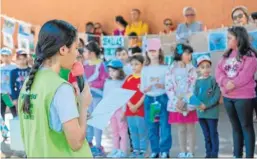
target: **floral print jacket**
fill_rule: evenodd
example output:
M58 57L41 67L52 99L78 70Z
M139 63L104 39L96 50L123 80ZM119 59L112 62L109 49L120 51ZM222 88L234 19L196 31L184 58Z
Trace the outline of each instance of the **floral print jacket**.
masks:
M168 112L176 112L176 105L179 99L183 100L187 105L188 110L193 110L196 108L193 106L189 105L189 100L192 95L193 95L195 83L197 78L197 74L196 70L192 64L187 64L185 68L180 67L179 63L178 62L174 62L167 71L165 79L165 89L169 99L167 107Z

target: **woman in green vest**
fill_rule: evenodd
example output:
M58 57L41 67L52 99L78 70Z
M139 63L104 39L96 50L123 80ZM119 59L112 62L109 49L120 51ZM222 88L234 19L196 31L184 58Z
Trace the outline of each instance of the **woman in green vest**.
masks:
M88 86L86 83L83 92L78 96L75 95L73 87L58 75L61 68L71 69L77 55L78 40L77 31L72 25L64 21L58 20L52 20L45 23L40 30L36 51L36 59L28 78L23 87L20 94L18 103L21 129L21 133L27 157L92 157L92 155L88 144L85 138L86 134L87 108L92 99Z

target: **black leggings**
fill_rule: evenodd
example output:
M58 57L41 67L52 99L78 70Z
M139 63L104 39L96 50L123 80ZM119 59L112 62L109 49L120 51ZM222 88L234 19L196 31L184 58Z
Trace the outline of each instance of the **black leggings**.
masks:
M4 120L5 120L5 116L6 108L7 107L2 98L1 99L1 115L3 119ZM15 106L11 107L10 106L10 110L13 116L14 117L12 118L17 117L17 111Z
M254 101L254 105L255 115L257 119L257 96Z
M255 134L253 124L253 115L254 99L235 99L225 98L224 96L224 104L231 123L233 131L234 154L235 158L242 158L243 156L243 147L245 144L246 154L246 158L253 158L254 156L255 144Z

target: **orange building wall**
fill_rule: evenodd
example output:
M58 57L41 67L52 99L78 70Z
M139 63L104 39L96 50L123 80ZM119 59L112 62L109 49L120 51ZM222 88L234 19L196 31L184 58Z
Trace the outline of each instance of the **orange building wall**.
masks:
M250 12L257 11L257 0L1 0L1 13L30 23L42 25L45 21L56 18L66 20L78 27L80 31L84 31L84 26L86 22L90 21L103 23L102 24L106 32L111 33L114 28L114 17L117 15L122 15L129 21L130 10L133 8L139 8L142 12L142 19L149 23L151 32L154 33L158 33L163 27L162 23L163 19L168 17L174 19L174 21L178 23L183 21L182 9L186 6L191 6L196 8L197 12L197 18L210 28L220 27L222 24L227 25L231 24L231 19L230 14L233 7L239 5L244 5L248 8Z

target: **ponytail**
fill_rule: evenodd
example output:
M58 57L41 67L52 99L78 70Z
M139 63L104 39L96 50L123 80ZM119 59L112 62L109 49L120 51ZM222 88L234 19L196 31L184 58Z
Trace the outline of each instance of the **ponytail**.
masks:
M28 77L28 82L27 80L25 89L26 93L24 97L23 109L23 113L24 112L28 114L32 113L30 111L30 91L36 74L38 70L42 64L44 60L44 57L37 57L35 60L34 65L32 67ZM39 50L39 45L37 45L36 52L36 54L40 54L39 52L40 48Z
M36 57L34 65L33 65L29 74L27 82L25 84L25 90L26 92L24 96L24 102L22 106L22 109L24 113L31 114L31 103L30 99L31 91L36 74L45 60L50 58L57 54L62 46L67 46L69 49L73 43L76 39L77 35L77 30L70 24L64 21L60 20L52 20L47 22L42 26L42 27L40 31L37 45L36 50Z

